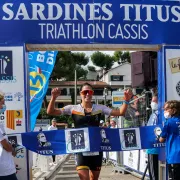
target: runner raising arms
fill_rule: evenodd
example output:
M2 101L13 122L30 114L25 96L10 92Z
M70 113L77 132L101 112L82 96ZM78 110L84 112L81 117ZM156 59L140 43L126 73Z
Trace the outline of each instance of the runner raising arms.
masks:
M124 103L121 107L120 109L111 109L104 105L100 105L92 104L92 97L94 93L93 89L91 85L87 83L86 83L84 84L83 84L80 90L80 94L82 102L81 104L75 105L68 105L60 109L56 108L55 107L55 103L56 99L61 93L60 89L58 88L54 88L51 93L52 94L50 102L47 109L47 113L51 115L60 115L62 114L67 115L71 115L73 120L74 120L74 124L75 128L90 127L90 126L99 127L100 122L102 114L110 116L123 116L125 113L128 106L131 95L128 90L124 92ZM78 174L81 180L98 180L101 168L102 162L102 152L98 152L93 154L89 153L77 153L76 156L76 162Z

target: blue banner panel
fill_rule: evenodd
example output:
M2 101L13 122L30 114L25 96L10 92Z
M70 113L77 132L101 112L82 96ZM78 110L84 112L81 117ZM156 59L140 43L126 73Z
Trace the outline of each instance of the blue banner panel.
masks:
M38 132L22 133L22 143L27 149L40 154L45 155L53 155L71 153L77 153L81 152L86 153L92 152L111 151L128 151L142 149L157 148L165 146L165 143L158 142L159 135L161 134L161 126L147 126L149 127L134 128L120 129L100 128L96 127L84 128L73 129L59 130Z
M30 117L31 131L33 131L35 126L36 120L42 106L42 104L44 97L46 94L48 88L50 75L51 75L56 59L57 51L47 51L41 52L43 51L39 51L37 52L30 52L28 55L29 65L29 69L30 89Z
M115 0L84 0L83 2L78 0L71 0L71 2L67 2L66 0L18 0L14 1L10 0L0 0L0 28L0 35L1 33L0 44L20 44L24 43L39 44L99 44L174 44L178 45L180 41L180 36L178 36L180 29L179 23L180 21L180 11L179 13L180 6L178 1L152 1L148 0L144 1L138 0L123 0L119 1Z
M22 136L22 142L25 147L29 150L30 150L39 154L45 155L60 154L66 154L65 134L66 133L62 130L59 130L61 131L53 131L35 132L23 133Z

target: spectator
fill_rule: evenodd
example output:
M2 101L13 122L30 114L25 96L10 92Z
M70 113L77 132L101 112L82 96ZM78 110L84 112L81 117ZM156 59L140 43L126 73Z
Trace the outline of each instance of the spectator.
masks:
M111 127L109 119L107 122L106 120L106 127L109 128Z
M104 122L102 127L107 128L106 123L105 124Z
M125 114L125 121L124 119L123 123L124 128L132 127L136 127L139 126L140 122L139 121L139 116L140 114L138 109L139 107L139 102L138 98L137 100L138 96L134 95L132 91L132 89L129 89L130 94L131 98L130 101L130 105L129 105Z
M110 122L111 127L109 128L117 128L117 127L116 123L115 118L112 118L110 121Z
M9 143L8 138L5 132L4 128L2 124L0 124L0 180L17 180L16 174L16 170L14 161L12 155L16 156L15 155L15 153L11 144ZM4 112L6 109L4 98L4 95L0 94L0 113L4 113Z
M131 93L131 97L130 101L136 100L134 102L130 103L131 108L134 109L135 115L135 116L139 116L140 114L138 110L138 102L140 101L135 99L139 98L137 96L133 94L132 89L129 89L130 95Z
M164 116L167 120L163 128L161 136L159 140L161 142L165 142L166 140L166 159L168 167L169 175L169 179L176 180L180 180L180 101L174 100L170 100L172 101L167 101L164 106Z
M48 128L49 132L51 130L57 130L56 121L56 119L54 117L51 122L53 124ZM54 155L52 155L53 163L51 164L56 165L56 156Z
M151 148L153 149L149 149L146 151L148 155L148 164L150 180L158 180L158 148ZM152 97L152 99L151 103L152 113L147 124L147 126L150 126L157 125L158 121L158 98L156 94Z
M100 120L100 124L99 127L103 127L104 125L104 121L102 120Z

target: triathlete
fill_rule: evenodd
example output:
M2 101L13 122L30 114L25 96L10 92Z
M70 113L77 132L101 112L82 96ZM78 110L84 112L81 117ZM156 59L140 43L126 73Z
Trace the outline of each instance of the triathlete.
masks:
M94 126L99 127L102 113L103 114L109 116L123 116L128 106L131 95L128 90L124 92L124 103L121 107L120 109L111 109L104 105L100 105L92 104L92 97L94 93L92 86L88 83L84 83L86 84L83 84L80 90L81 101L82 100L81 104L75 105L68 105L60 109L56 108L55 107L55 103L56 99L61 93L60 89L58 88L54 88L51 93L52 94L50 102L47 109L47 113L51 115L60 115L62 114L67 115L71 115L73 120L74 120L74 124L75 128L78 128ZM81 180L98 180L101 168L102 162L102 152L99 152L95 153L77 153L76 156L76 162L78 174Z

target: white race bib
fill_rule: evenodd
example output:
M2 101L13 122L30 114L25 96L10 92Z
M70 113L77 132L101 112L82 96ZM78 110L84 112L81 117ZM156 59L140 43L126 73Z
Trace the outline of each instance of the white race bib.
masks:
M99 155L99 152L85 152L84 151L83 156L95 156Z

